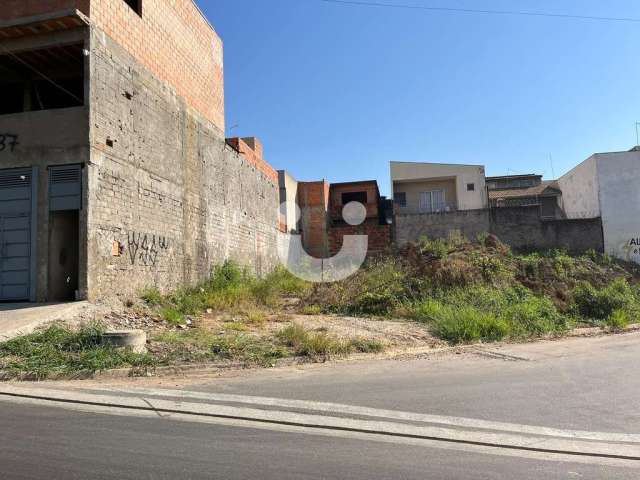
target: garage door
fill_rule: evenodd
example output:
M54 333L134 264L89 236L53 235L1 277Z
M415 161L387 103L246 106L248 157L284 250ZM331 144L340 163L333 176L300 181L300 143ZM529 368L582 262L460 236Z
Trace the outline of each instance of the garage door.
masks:
M32 208L32 200L35 196L33 190L33 177L32 168L26 169L10 169L0 170L0 301L30 300L32 296L32 220L31 216Z

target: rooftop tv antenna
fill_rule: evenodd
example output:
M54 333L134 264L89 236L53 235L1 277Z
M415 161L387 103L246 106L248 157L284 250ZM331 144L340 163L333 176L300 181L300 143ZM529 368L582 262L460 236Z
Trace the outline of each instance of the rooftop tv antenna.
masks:
M640 122L636 122L635 124L636 136L636 146L640 145Z
M549 154L549 158L552 174L553 180L557 179L556 178L554 169L553 158L551 153Z

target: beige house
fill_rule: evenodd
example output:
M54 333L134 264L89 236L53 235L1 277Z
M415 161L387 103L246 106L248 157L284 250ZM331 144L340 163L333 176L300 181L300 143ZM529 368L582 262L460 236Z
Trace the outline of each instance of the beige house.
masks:
M485 183L485 173L484 166L478 165L445 164L433 163L398 162L390 162L390 172L395 212L401 214L426 213L441 213L462 210L471 210L488 208L488 201Z

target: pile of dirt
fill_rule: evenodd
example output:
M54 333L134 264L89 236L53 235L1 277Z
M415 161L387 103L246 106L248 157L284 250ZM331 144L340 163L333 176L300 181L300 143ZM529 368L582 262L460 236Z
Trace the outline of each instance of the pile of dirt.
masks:
M640 283L640 268L635 264L621 261L593 252L580 255L572 255L560 250L517 254L513 252L494 235L489 235L481 242L462 242L452 245L448 243L446 253L435 255L431 249L419 244L409 244L398 252L398 257L403 259L412 275L438 287L462 287L478 284L483 284L499 288L521 285L538 294L548 296L561 309L565 309L572 301L571 292L580 282L587 282L597 288L605 286L622 277L632 284Z

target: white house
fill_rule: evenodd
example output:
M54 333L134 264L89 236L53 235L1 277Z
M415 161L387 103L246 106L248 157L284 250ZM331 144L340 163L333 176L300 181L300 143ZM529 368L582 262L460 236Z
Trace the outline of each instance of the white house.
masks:
M396 213L432 213L462 210L471 210L487 208L488 204L485 182L485 173L484 166L478 165L402 162L390 162L390 170L393 195Z
M557 180L562 193L563 210L568 218L591 218L600 216L602 220L605 252L622 259L640 263L640 146L626 152L597 153L592 156Z

